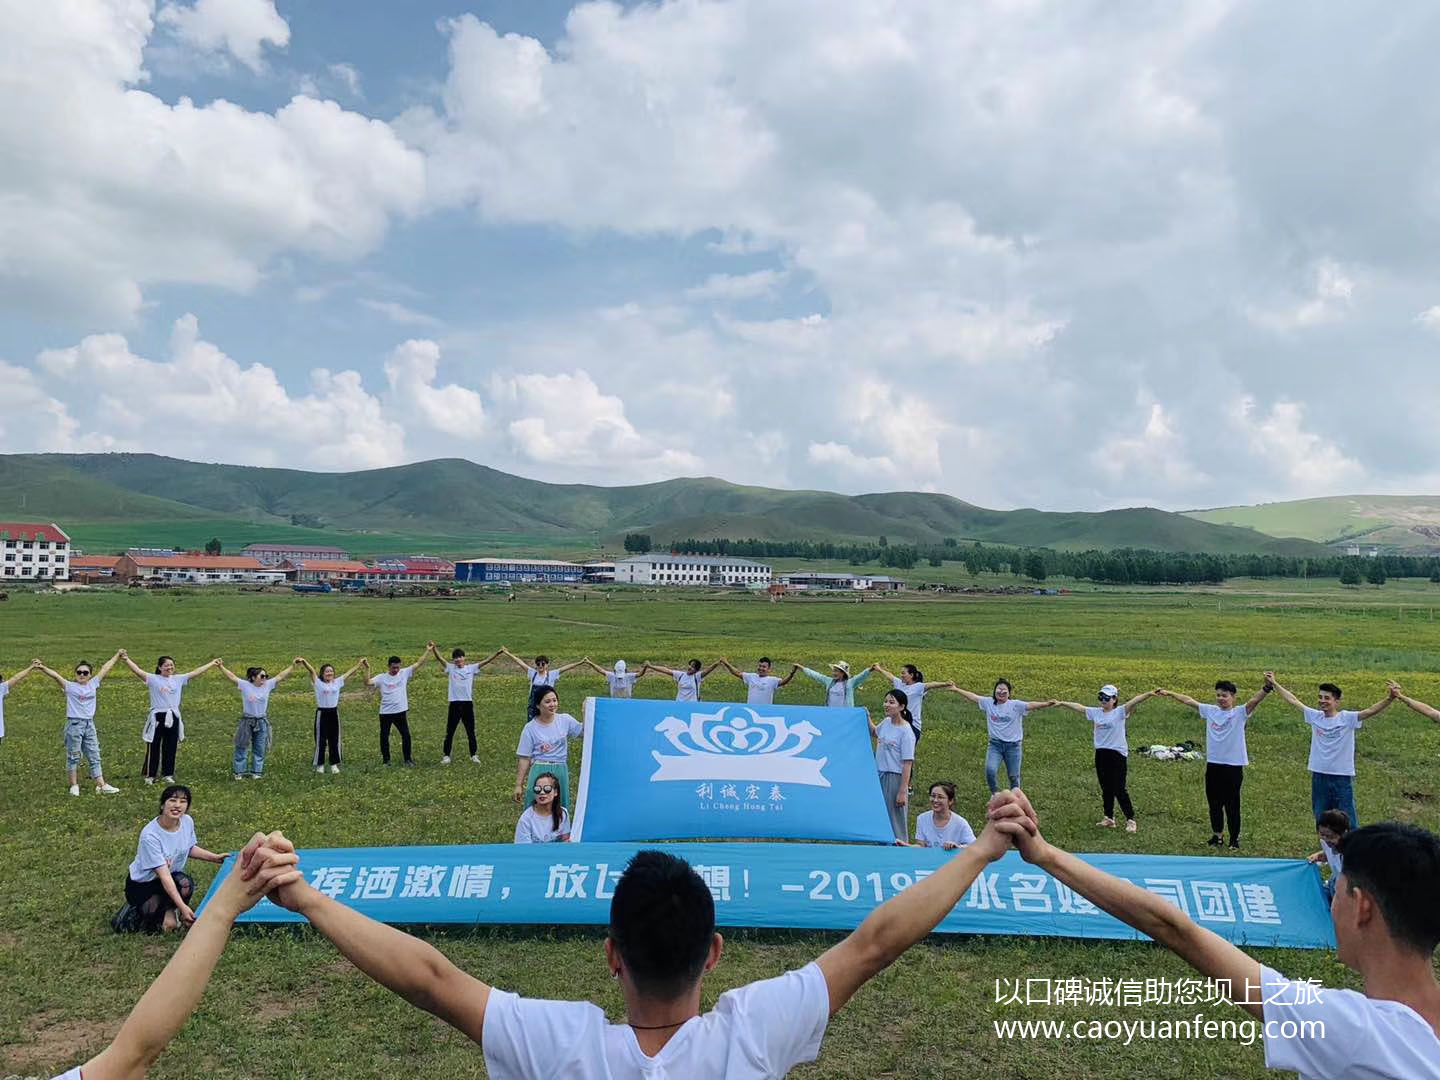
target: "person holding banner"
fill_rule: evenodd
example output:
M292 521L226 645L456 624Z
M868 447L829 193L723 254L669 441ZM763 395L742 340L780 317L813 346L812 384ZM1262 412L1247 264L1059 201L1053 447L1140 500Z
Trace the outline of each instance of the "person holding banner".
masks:
M605 669L587 658L583 662L607 680L610 697L628 699L633 697L633 687L640 674L627 672L626 660L620 659L615 661L613 669Z
M800 669L798 664L792 665L792 669L783 679L772 674L773 663L769 657L761 657L757 662L756 672L742 672L729 662L727 658L722 658L717 662L732 675L741 680L747 689L746 704L774 705L775 692L789 683Z
M528 808L535 800L535 786L541 772L547 771L556 775L559 788L558 797L563 807L568 805L568 737L582 735L585 726L572 715L558 712L558 694L553 688L545 687L537 690L535 704L536 714L522 730L517 748L517 767L514 799Z
M937 781L930 786L929 795L931 809L917 816L915 824L915 846L954 850L973 844L976 838L972 828L966 819L953 812L956 793L954 784L948 781Z
M545 687L555 688L561 675L585 663L585 658L557 668L552 668L548 657L542 654L535 656L534 668L503 646L499 649L499 655L503 655L526 672L529 684L527 692L527 721L535 716L535 706L537 691Z
M523 811L515 827L514 844L568 842L570 838L570 824L569 817L560 797L561 784L558 775L550 770L536 774L532 786L533 804Z
M922 673L914 664L908 663L903 666L898 677L877 663L871 665L870 671L879 673L891 681L892 687L902 691L906 695L907 705L913 718L913 729L915 734L917 746L922 736L923 726L923 703L928 692L937 689L955 689L954 682L939 682L926 683Z
M316 705L314 736L315 748L313 766L317 774L325 772L325 757L328 752L330 772L334 774L340 772L341 754L341 731L338 704L346 680L362 669L368 674L368 659L362 658L343 675L337 677L334 664L323 663L318 672L304 657L296 657L296 663L304 668L311 676Z
M720 665L718 661L702 671L702 662L698 659L691 659L688 663L685 671L668 668L646 661L639 673L642 678L649 670L672 677L676 684L676 692L675 701L680 702L699 702L702 696L702 683Z
M1098 707L1089 707L1073 702L1057 701L1057 705L1085 715L1093 725L1094 765L1102 796L1103 816L1097 826L1113 828L1117 825L1112 813L1117 802L1126 819L1125 832L1136 833L1138 826L1126 784L1128 767L1128 746L1126 740L1126 722L1130 714L1137 706L1159 692L1154 690L1137 695L1122 706L1117 704L1119 691L1113 684L1105 684L1098 693Z
M1298 1073L1302 1080L1440 1080L1440 983L1436 979L1435 954L1440 938L1440 837L1413 825L1387 822L1352 831L1338 842L1343 862L1331 908L1338 961L1360 974L1364 993L1292 982L1191 918L1171 901L1111 875L1045 841L1040 831L1037 814L1023 791L1000 792L989 802L987 833L996 828L1010 838L1024 859L1096 906L1178 955L1200 974L1228 989L1227 997L1263 1024L1265 1066Z
M725 991L711 1012L701 1015L701 978L720 963L725 943L715 926L715 902L709 886L687 862L663 851L645 850L633 856L614 887L603 957L626 1002L626 1023L609 1024L601 1007L588 1002L529 999L493 987L459 969L430 943L368 918L317 890L301 876L276 886L270 899L304 918L360 970L404 999L447 1022L482 1048L489 1076L511 1080L563 1077L590 1080L642 1080L646 1077L778 1077L818 1057L828 1021L866 983L930 933L964 897L983 869L1010 850L1011 837L991 822L974 843L870 913L856 930L801 969ZM249 877L279 868L295 847L275 832L233 872ZM1007 829L1036 828L1030 821L1007 821Z
M905 691L893 689L886 694L883 704L885 719L881 724L870 723L871 735L876 738L876 760L880 783L896 844L907 845L909 834L907 823L908 792L914 763L916 740L913 728L913 719L907 707Z
M1008 679L996 679L991 696L985 697L956 686L952 681L948 688L976 704L986 717L988 742L985 764L986 781L992 795L998 790L998 773L1002 762L1005 767L1010 788L1021 786L1023 736L1023 718L1031 711L1052 707L1058 704L1054 699L1041 702L1028 702L1012 699L1013 690Z
M813 669L801 666L801 672L826 688L826 705L830 707L855 707L855 691L874 673L874 669L867 668L852 679L848 662L842 660L834 662L831 666L832 676L827 676Z
M118 650L92 677L93 665L88 661L80 661L75 668L75 680L68 680L38 659L33 660L31 666L12 677L0 690L0 699L17 682L32 671L38 671L55 681L63 691L66 701L66 719L64 732L67 760L68 791L71 796L79 797L78 770L82 755L89 760L91 774L96 794L119 794L119 789L105 782L101 762L101 753L95 722L98 700L98 689L121 655Z
M290 676L297 664L293 662L274 677L269 677L263 667L248 667L245 679L241 679L221 663L218 669L238 688L241 699L242 711L235 735L232 775L234 780L243 780L247 758L253 756L251 779L258 780L262 777L267 751L272 741L272 732L268 717L268 703L272 692L276 686Z
M173 657L160 656L153 674L144 671L130 659L127 652L123 649L118 652L121 660L148 687L150 707L141 737L147 746L143 771L146 785L154 784L159 775L168 783L173 783L179 742L184 741L184 724L180 709L183 688L192 679L199 677L220 664L219 657L190 672L176 675Z

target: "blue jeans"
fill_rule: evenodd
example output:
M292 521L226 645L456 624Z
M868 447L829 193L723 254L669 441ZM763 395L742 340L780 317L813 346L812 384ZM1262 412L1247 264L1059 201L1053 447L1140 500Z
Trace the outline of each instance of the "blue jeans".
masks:
M996 793L998 789L997 783L998 771L1002 760L1005 765L1009 780L1009 787L1019 787L1021 783L1022 740L1008 741L991 737L988 741L985 769L987 783L992 794Z
M244 774L247 757L253 749L253 774L257 776L262 775L267 751L271 740L271 730L267 719L261 718L242 717L237 730L232 773Z
M1358 817L1355 805L1352 776L1312 772L1312 798L1313 818L1318 819L1323 812L1330 809L1337 809L1343 811L1349 816L1351 829L1359 827Z

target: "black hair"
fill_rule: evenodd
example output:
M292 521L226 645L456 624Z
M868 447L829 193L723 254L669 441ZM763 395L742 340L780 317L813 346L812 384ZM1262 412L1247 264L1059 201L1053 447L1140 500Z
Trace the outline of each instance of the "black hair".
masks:
M391 655L388 659L387 664L403 664L402 658L397 655Z
M263 667L251 666L247 668L246 675L246 681L253 681L254 677L264 671Z
M552 822L552 831L559 831L563 810L563 802L560 792L560 779L555 773L547 771L537 774L533 783L547 778L552 782L554 793L551 810Z
M1429 958L1440 941L1440 837L1420 827L1396 822L1386 822L1358 828L1342 837L1336 848L1343 858L1342 876L1350 893L1361 889L1373 898L1379 908L1391 937L1403 946Z
M316 678L323 679L324 672L328 667L334 674L337 670L333 663L326 662L320 665L316 672Z
M1316 828L1327 828L1331 829L1343 837L1351 830L1350 816L1344 811L1336 809L1331 809L1323 812L1316 818Z
M558 704L558 692L555 687L546 685L540 685L532 688L530 705L532 715L538 713L540 703L547 694L555 694Z
M452 660L465 656L466 654L463 648L457 647L452 650Z
M698 673L703 666L702 662L698 659L692 658L687 664L691 674Z
M1010 694L1013 694L1013 687L1008 679L1003 677L997 679L992 690L992 698L995 689L1002 685L1006 686L1007 690Z
M758 663L762 664L773 665L773 661L767 656L763 656L759 658Z
M1334 698L1339 699L1343 696L1341 690L1336 684L1327 682L1319 684L1318 690L1330 693Z
M174 658L167 655L162 655L157 659L155 669L155 674L159 674L166 660L168 660L174 663Z
M160 794L159 805L162 811L166 802L176 795L183 794L187 803L187 813L190 805L194 805L190 789L186 785L172 784L166 786Z
M714 899L708 887L687 861L661 851L645 850L633 855L615 888L610 910L609 934L638 990L649 998L672 1000L692 989L702 973L715 933Z
M93 674L95 669L94 665L88 660L80 660L74 665L76 670L82 667L89 668Z
M542 654L535 656L535 662L537 666L548 666L550 662L548 656Z
M912 714L908 706L908 697L904 691L899 689L892 689L887 692L886 696L895 698L901 710L901 717L905 722L913 727L914 722Z
M903 666L903 670L910 674L915 682L924 682L923 673L912 663L908 663Z
M1227 692L1233 695L1237 693L1237 687L1235 683L1229 680L1221 680L1216 681L1214 690Z
M927 789L927 794L936 787L940 787L946 794L952 806L956 799L956 788L953 782L946 780L940 780L931 783Z

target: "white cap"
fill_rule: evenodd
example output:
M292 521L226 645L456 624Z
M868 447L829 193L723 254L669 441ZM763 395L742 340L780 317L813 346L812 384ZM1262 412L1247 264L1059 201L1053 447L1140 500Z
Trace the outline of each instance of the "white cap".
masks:
M850 673L850 665L845 661L842 660L833 662L831 666L834 669L838 669L845 673L848 677Z
M615 661L614 670L617 674L623 674L626 670L626 663L623 659Z
M1118 698L1119 692L1117 687L1112 684L1106 684L1100 688L1099 694L1111 698Z

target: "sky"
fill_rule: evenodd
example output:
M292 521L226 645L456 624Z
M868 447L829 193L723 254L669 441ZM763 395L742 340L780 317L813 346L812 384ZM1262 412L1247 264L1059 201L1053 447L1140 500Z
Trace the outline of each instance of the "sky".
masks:
M634 5L515 0L359 4L338 0L0 0L0 452L146 451L197 460L339 471L458 456L537 480L620 484L708 474L744 484L843 491L929 490L995 508L1203 507L1360 492L1440 492L1440 64L1440 5L1404 0L1377 6L1219 0L679 0Z

